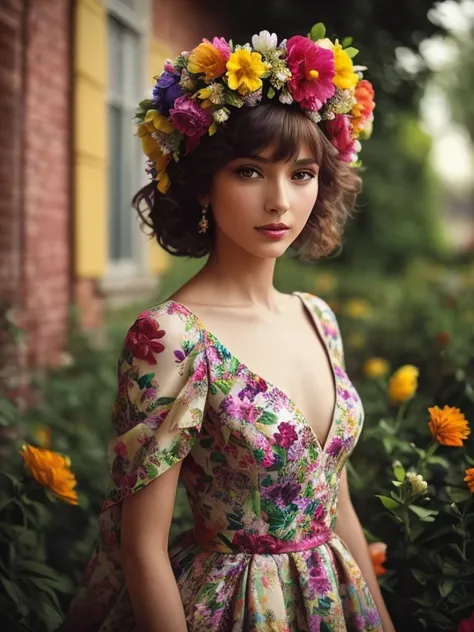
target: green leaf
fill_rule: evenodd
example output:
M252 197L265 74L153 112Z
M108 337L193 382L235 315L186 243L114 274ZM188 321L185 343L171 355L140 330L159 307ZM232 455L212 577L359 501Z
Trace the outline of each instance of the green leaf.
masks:
M446 597L452 590L456 582L456 580L450 578L448 579L442 579L439 584L438 587L441 597Z
M411 569L412 574L415 578L420 584L425 585L427 581L431 578L431 575L425 572L421 571L417 569Z
M257 423L260 423L264 425L270 425L274 424L278 420L278 416L276 414L269 411L266 411L258 418Z
M359 52L359 50L353 47L349 47L345 49L345 51L350 58L354 58Z
M224 455L218 452L211 452L210 459L211 461L219 463L226 463L228 458Z
M453 502L458 503L463 502L469 499L472 495L470 491L466 489L460 489L452 487L446 487L446 491Z
M344 38L342 42L342 46L344 49L348 47L352 44L353 40L353 38L349 36L345 38Z
M399 482L403 482L405 479L406 472L404 466L399 462L393 467L393 471L396 478Z
M215 384L222 393L226 395L229 393L232 387L233 381L231 380L218 380L214 382Z
M427 509L414 505L409 505L409 509L418 516L421 520L430 522L434 520L433 516L438 515L438 511Z
M270 86L267 93L267 97L270 99L272 99L275 95L276 94L275 89L271 86Z
M308 36L312 41L317 41L324 38L326 35L326 29L325 25L321 22L320 22L318 23L317 23L312 27Z
M153 372L142 375L137 381L137 383L141 390L145 389L150 387L153 379L154 379L154 374Z
M399 502L386 496L376 495L376 497L380 499L380 500L384 506L386 508L395 513L399 510L401 506Z
M175 400L175 398L169 397L161 397L157 399L156 404L159 406L164 406L172 404Z

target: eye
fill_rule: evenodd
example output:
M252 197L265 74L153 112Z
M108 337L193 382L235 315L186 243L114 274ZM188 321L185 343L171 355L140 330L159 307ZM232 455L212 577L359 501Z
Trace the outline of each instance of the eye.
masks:
M301 170L296 172L293 174L293 179L299 182L309 181L309 180L313 179L317 176L314 172L305 170Z
M249 166L242 166L244 167L239 167L236 171L237 174L245 179L254 179L254 178L259 176L259 175L258 171L254 168Z

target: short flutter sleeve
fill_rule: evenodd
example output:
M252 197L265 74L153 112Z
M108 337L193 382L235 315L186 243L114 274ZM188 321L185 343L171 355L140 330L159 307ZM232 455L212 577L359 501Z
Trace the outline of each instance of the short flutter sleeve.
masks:
M208 372L203 335L198 326L182 313L155 308L144 312L128 331L118 363L118 391L112 414L112 420L117 436L111 441L108 454L111 472L111 483L108 496L103 510L107 509L144 487L189 454L201 429L208 391Z

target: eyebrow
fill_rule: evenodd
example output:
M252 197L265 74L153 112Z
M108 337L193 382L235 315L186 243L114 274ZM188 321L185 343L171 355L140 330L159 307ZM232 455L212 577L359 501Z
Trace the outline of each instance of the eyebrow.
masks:
M259 155L251 155L244 157L243 155L242 159L246 158L249 159L254 160L263 164L268 164L273 163L276 161L264 157ZM296 166L317 165L319 164L316 159L312 158L304 158L298 160L294 163Z

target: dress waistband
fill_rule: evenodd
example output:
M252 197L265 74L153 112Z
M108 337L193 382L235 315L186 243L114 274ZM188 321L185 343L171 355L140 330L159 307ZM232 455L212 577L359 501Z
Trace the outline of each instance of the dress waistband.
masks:
M328 542L331 538L333 534L332 530L322 525L316 534L308 538L298 541L290 540L292 541L281 540L269 535L263 535L248 533L241 531L235 532L232 542L224 536L217 533L210 538L208 534L202 533L195 529L194 536L197 542L206 550L211 551L232 554L238 553L263 554L282 554L302 551L316 548Z

